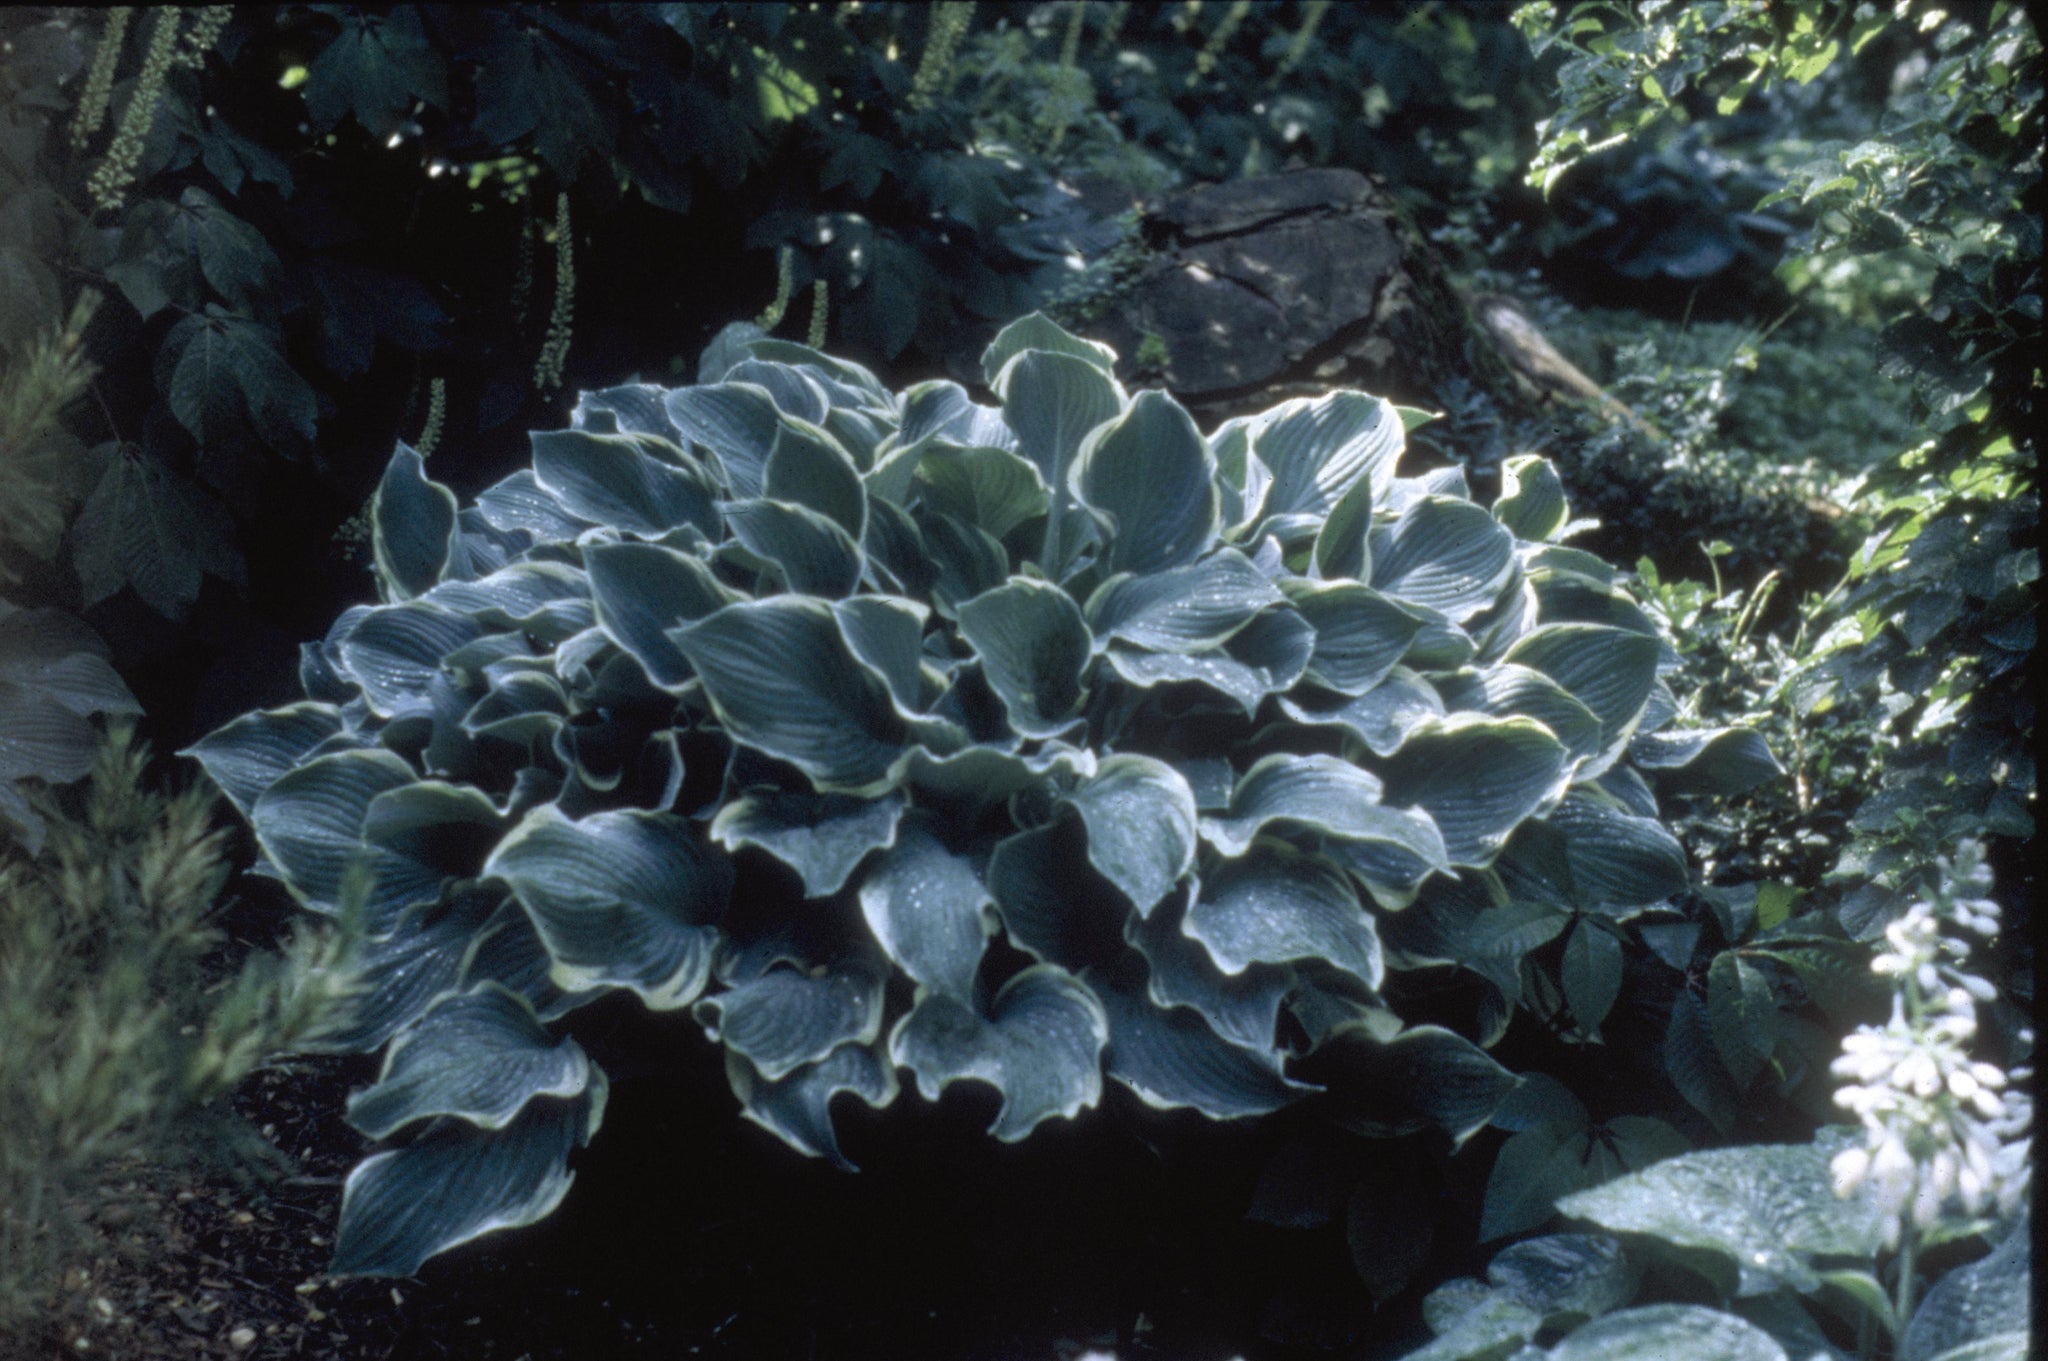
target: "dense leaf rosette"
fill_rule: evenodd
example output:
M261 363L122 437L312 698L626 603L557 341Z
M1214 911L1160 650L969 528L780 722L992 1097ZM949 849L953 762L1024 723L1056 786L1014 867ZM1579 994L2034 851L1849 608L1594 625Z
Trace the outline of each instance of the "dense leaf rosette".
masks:
M649 1009L687 1014L720 1046L744 1113L800 1150L841 1161L829 1105L842 1092L876 1105L966 1079L998 1088L1001 1140L1098 1103L1107 1076L1150 1104L1230 1119L1268 1112L1327 1086L1355 1128L1476 1130L1517 1082L1472 1041L1434 1025L1404 1026L1383 998L1390 970L1463 966L1516 1002L1515 960L1586 913L1624 920L1685 887L1685 865L1631 760L1664 771L1724 747L1756 766L1769 758L1718 735L1654 737L1672 711L1656 629L1596 561L1551 542L1564 513L1525 492L1552 485L1533 462L1497 515L1472 502L1455 472L1401 477L1402 413L1360 392L1297 400L1206 437L1169 395L1122 390L1103 351L1034 316L1003 331L984 360L994 407L945 382L891 394L864 369L782 341L721 339L697 386L585 393L567 430L533 435L533 463L463 506L401 447L373 503L381 604L351 608L303 657L304 702L239 718L193 749L255 828L270 867L309 909L332 913L367 873L371 937L351 1043L388 1049L384 1079L352 1107L366 1133L409 1140L367 1162L349 1186L337 1264L363 1273L405 1271L443 1247L547 1211L603 1109L604 1075L566 1033L583 1004L624 989Z

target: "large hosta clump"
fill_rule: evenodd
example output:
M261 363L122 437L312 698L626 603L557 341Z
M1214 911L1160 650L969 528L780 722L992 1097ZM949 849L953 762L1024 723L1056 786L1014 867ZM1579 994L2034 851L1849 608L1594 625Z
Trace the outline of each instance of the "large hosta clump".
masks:
M1469 1041L1435 1026L1406 1027L1381 998L1387 968L1486 962L1501 939L1541 940L1588 913L1624 914L1682 889L1686 870L1643 773L1696 785L1752 778L1770 759L1741 734L1646 735L1671 715L1654 628L1597 560L1557 543L1567 511L1548 465L1522 459L1492 512L1472 503L1456 471L1402 478L1403 412L1356 391L1290 402L1205 436L1167 394L1122 390L1108 352L1033 316L1006 329L983 359L996 407L945 381L891 394L863 369L793 344L728 332L707 354L699 385L586 393L569 429L532 436L533 463L463 507L401 446L378 489L372 521L382 605L351 608L303 659L304 703L239 718L193 750L252 824L270 869L316 913L367 892L366 987L347 1046L385 1052L382 1077L349 1105L356 1126L392 1143L349 1178L335 1269L403 1275L451 1244L547 1213L603 1111L606 1078L568 1031L580 1006L624 989L656 1011L686 1011L723 1049L744 1112L800 1150L842 1161L828 1109L835 1093L886 1105L906 1072L925 1097L964 1077L1000 1090L994 1135L1010 1141L1098 1102L1105 1073L1154 1105L1249 1117L1340 1082L1371 1123L1476 1129L1516 1081Z

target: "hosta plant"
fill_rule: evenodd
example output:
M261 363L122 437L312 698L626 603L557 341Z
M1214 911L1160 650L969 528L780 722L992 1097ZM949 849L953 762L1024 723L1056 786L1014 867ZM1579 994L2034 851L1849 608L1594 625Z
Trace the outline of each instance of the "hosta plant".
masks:
M304 702L238 718L192 750L252 824L267 870L315 913L369 875L364 993L346 1045L385 1053L381 1078L350 1102L353 1123L389 1145L348 1179L334 1270L404 1275L452 1244L548 1213L603 1113L607 1080L573 1035L578 1008L623 990L654 1011L687 1012L722 1049L743 1112L799 1150L843 1162L829 1106L843 1092L875 1106L970 1078L1001 1093L992 1133L1007 1141L1099 1102L1107 1075L1148 1103L1234 1119L1272 1111L1327 1085L1359 1129L1476 1131L1517 1082L1478 1045L1444 1027L1406 1024L1386 1002L1387 971L1466 963L1516 1001L1515 954L1569 930L1588 933L1569 998L1592 1031L1620 988L1619 922L1685 886L1684 855L1656 818L1654 785L1737 786L1775 768L1746 733L1654 733L1675 708L1657 676L1670 654L1603 563L1554 541L1569 520L1555 475L1540 459L1517 460L1492 511L1472 502L1457 471L1399 476L1405 413L1357 391L1292 401L1205 435L1166 393L1121 389L1108 351L1032 316L1004 330L982 361L994 406L943 380L892 393L861 367L736 326L712 344L694 387L627 386L583 395L569 429L534 434L532 463L463 506L401 446L371 511L380 604L350 608L303 657Z

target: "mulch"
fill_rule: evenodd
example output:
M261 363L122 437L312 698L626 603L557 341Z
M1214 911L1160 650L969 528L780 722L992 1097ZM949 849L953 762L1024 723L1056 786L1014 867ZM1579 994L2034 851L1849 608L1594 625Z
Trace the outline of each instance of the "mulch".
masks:
M262 1072L236 1095L237 1112L293 1165L290 1174L255 1181L220 1159L168 1171L129 1169L97 1220L94 1248L63 1279L56 1308L35 1336L0 1341L0 1361L100 1356L132 1361L314 1357L345 1361L604 1361L608 1358L796 1358L800 1361L1079 1361L1186 1361L1318 1357L1390 1334L1365 1308L1341 1238L1246 1224L1241 1212L1258 1164L1236 1135L1194 1140L1195 1157L1167 1154L1155 1113L1046 1127L1023 1145L999 1145L983 1134L994 1100L956 1087L935 1107L842 1114L842 1139L864 1171L853 1176L796 1155L739 1117L714 1069L616 1084L606 1123L562 1209L540 1225L493 1235L428 1263L417 1280L332 1280L324 1276L343 1180L366 1146L340 1117L347 1092L370 1076L360 1059Z

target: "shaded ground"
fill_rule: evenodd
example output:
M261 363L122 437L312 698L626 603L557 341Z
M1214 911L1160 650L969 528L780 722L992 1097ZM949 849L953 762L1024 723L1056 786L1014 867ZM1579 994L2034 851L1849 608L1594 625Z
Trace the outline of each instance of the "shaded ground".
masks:
M853 1177L796 1155L740 1118L708 1063L704 1072L619 1083L600 1139L563 1208L550 1220L430 1262L419 1280L330 1282L323 1277L341 1181L363 1145L338 1116L348 1087L368 1077L357 1065L261 1075L238 1099L244 1114L299 1163L300 1174L261 1188L206 1174L124 1182L103 1249L65 1281L62 1314L19 1357L106 1356L125 1358L316 1357L353 1361L440 1357L543 1361L657 1357L1052 1361L1111 1351L1122 1361L1199 1361L1377 1353L1396 1340L1417 1340L1413 1304L1372 1317L1338 1232L1276 1230L1241 1218L1269 1131L1208 1129L1140 1110L1105 1112L1008 1147L981 1135L994 1103L957 1089L942 1104L841 1119L848 1150L866 1169Z

